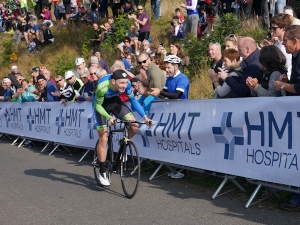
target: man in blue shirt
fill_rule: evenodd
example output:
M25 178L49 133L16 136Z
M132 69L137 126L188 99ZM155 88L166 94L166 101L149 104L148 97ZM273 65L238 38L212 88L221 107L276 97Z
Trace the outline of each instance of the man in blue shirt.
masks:
M37 39L39 40L39 28L38 26L34 24L34 20L30 20L29 23L28 27L27 28L27 32L24 32L24 37L26 41L27 44L29 44L29 36L32 36L30 35L35 34Z
M172 55L168 55L164 60L166 71L169 77L167 78L166 83L162 91L161 91L157 88L152 88L152 90L151 95L156 96L162 96L163 98L167 97L169 99L188 99L189 85L189 81L186 75L180 72L179 67L181 63L181 59L179 57Z

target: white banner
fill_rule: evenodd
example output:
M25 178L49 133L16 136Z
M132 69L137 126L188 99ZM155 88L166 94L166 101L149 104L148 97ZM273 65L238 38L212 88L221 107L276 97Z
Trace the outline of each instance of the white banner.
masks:
M203 169L282 184L300 186L299 169L300 123L300 102L297 97L261 98L251 98L212 100L162 101L153 103L149 115L155 122L150 131L142 124L138 133L133 139L139 149L141 157ZM70 103L65 107L58 103L0 103L0 132L68 144L81 147L94 148L98 136L94 128L91 105L90 103ZM116 134L114 138L115 142L121 138L121 134Z

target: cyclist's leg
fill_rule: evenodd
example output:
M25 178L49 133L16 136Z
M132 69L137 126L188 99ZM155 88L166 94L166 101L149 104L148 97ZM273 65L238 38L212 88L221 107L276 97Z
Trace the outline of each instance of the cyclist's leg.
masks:
M139 128L138 124L136 123L131 123L128 130L128 137L129 139L133 137L137 132ZM125 116L122 120L130 120L134 121L136 120L133 114L131 113L130 113L126 115Z
M98 159L100 163L100 173L104 174L106 172L105 161L106 161L107 149L106 149L108 138L108 134L107 130L106 121L105 117L101 116L98 112L94 111L94 115L93 113L95 125L99 136L99 139L97 147L97 153Z

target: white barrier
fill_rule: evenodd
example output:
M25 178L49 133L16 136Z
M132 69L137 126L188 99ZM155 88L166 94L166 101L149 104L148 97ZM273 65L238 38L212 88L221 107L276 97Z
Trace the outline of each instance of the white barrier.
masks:
M209 100L168 101L153 102L149 116L156 122L149 131L144 124L133 139L137 145L141 157L176 164L249 178L288 185L300 186L298 158L299 154L298 148L300 143L300 121L299 97L284 97L280 98L252 98ZM67 107L57 103L0 103L0 132L39 139L88 148L93 148L96 142L97 136L92 118L92 111L90 103L69 103ZM121 139L118 133L113 140Z

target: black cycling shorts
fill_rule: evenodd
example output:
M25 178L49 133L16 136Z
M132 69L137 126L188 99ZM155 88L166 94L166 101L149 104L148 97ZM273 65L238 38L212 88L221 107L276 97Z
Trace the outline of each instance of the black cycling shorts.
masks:
M115 96L111 98L105 98L103 103L102 105L104 109L105 109L107 113L112 114L116 117L121 120L126 120L126 117L130 116L128 115L133 115L131 110L130 109L126 104L122 102L119 96ZM95 109L94 111L94 116L93 114L94 120L94 122L97 130L105 129L107 128L106 123L107 119L98 112Z
M138 39L138 41L143 42L141 41L147 40L147 42L150 36L150 32L139 32Z

